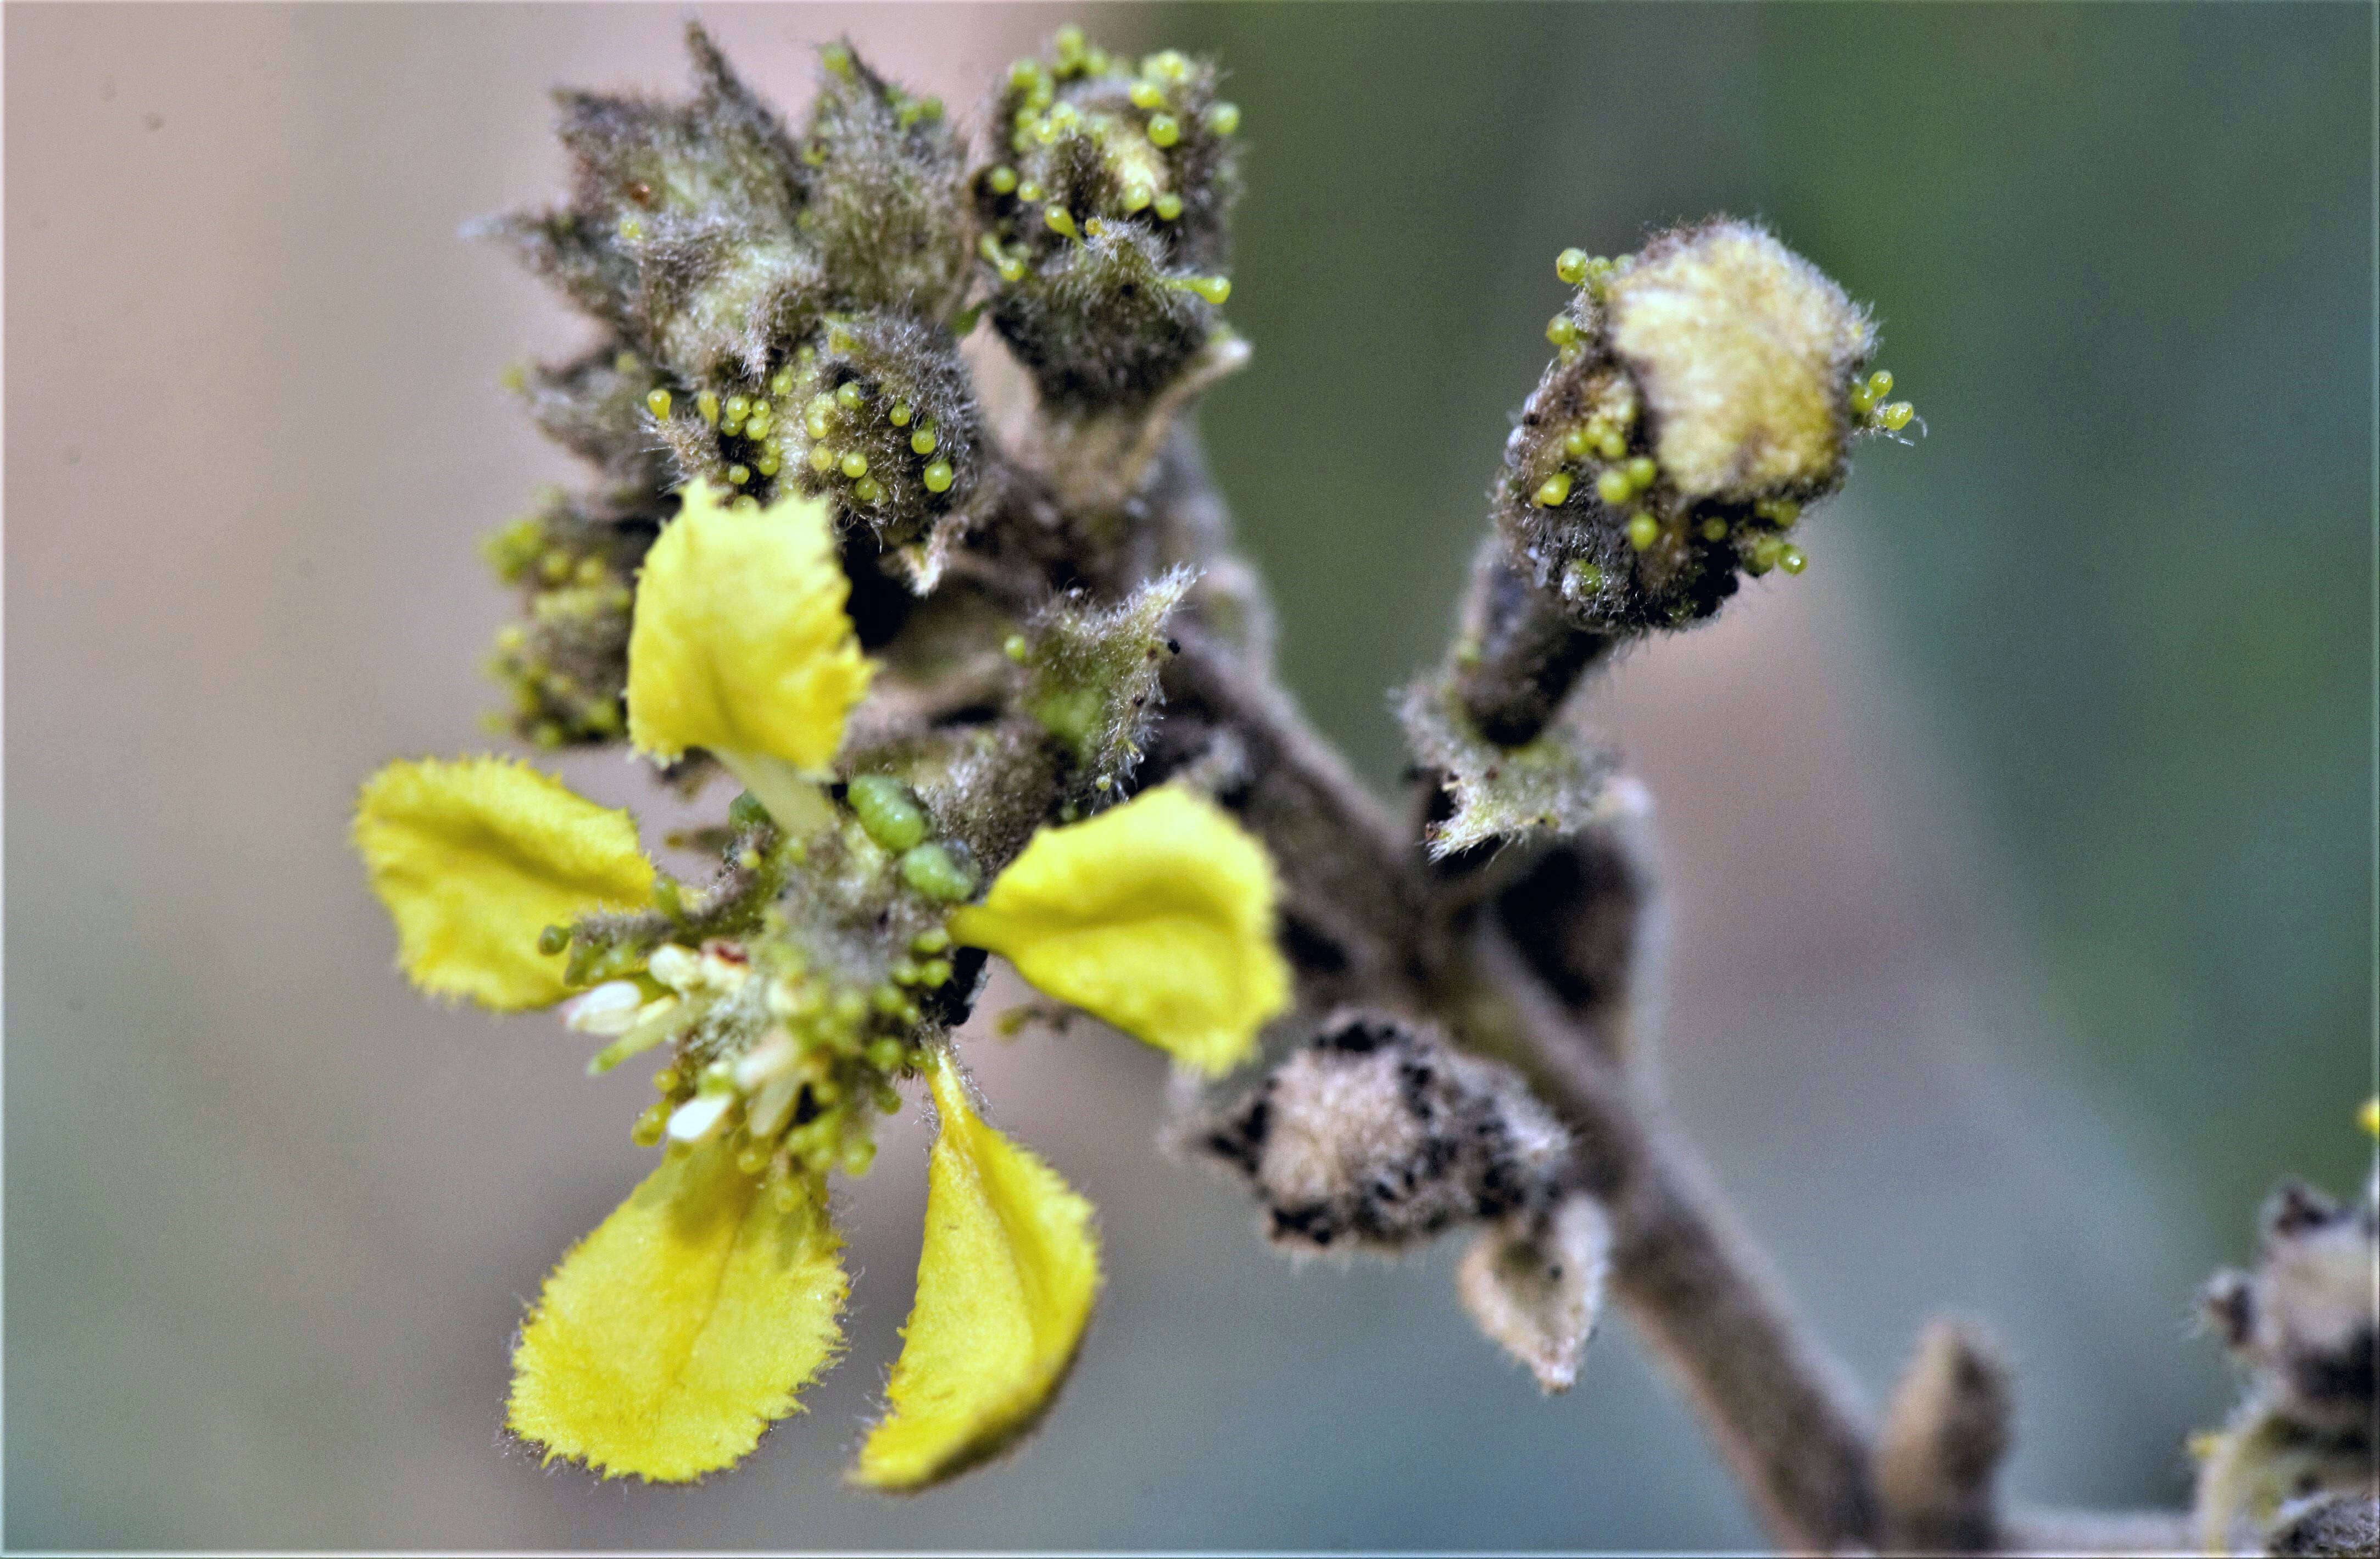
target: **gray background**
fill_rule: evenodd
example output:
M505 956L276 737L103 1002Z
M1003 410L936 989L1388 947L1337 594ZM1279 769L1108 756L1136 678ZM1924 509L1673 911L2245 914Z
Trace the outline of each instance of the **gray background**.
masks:
M2371 1085L2371 31L2356 6L716 9L704 13L748 78L799 112L811 43L847 29L871 60L959 106L1068 15L1113 43L1220 48L1251 146L1232 318L1257 352L1205 418L1248 545L1283 596L1286 675L1381 786L1398 765L1383 691L1439 653L1508 414L1535 378L1560 246L1623 250L1651 225L1722 209L1761 215L1879 311L1889 365L1930 428L1916 448L1870 447L1846 496L1804 527L1809 573L1754 586L1712 627L1633 654L1597 704L1658 799L1671 908L1665 1071L1680 1109L1815 1321L1879 1396L1926 1315L1949 1307L1991 1317L2022 1371L2014 1491L2042 1502L2174 1503L2187 1483L2180 1437L2224 1410L2225 1372L2188 1321L2193 1284L2247 1249L2254 1200L2286 1169L2348 1186L2363 1163L2349 1114ZM1040 1149L1103 1209L1110 1280L1080 1370L1042 1434L1007 1465L899 1503L838 1484L906 1309L924 1174L913 1113L842 1202L857 1283L848 1359L739 1471L691 1491L597 1486L498 1445L508 1336L548 1265L643 1173L626 1131L643 1084L582 1079L583 1044L548 1018L498 1023L412 998L344 837L354 786L389 757L480 749L478 661L507 609L472 542L571 470L495 385L507 361L573 350L581 327L459 223L558 189L548 84L683 86L674 8L8 6L6 43L6 1531L11 1545L1711 1546L1757 1541L1687 1413L1614 1325L1572 1395L1548 1402L1470 1329L1450 1292L1451 1246L1396 1266L1291 1266L1261 1249L1231 1188L1156 1156L1157 1057L1107 1035L971 1041L999 1122ZM646 804L630 766L609 755L565 766L591 793Z

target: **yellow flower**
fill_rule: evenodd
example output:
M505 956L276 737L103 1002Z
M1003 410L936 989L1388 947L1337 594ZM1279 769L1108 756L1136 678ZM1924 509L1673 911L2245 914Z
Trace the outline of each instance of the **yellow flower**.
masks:
M767 508L728 506L710 485L698 481L683 490L683 506L650 550L638 585L628 654L627 702L630 740L638 749L667 762L695 746L712 751L786 828L807 831L827 816L812 781L832 764L849 711L865 696L871 675L844 609L849 593L825 501L789 493Z
M652 897L653 868L638 847L634 822L625 811L602 809L533 769L494 757L391 763L373 777L360 792L353 833L373 888L398 925L401 966L419 986L434 994L467 997L498 1011L550 1005L567 993L562 956L538 949L541 930L598 909L644 907Z
M1261 1026L1290 1005L1290 973L1272 939L1277 885L1266 850L1214 803L1185 788L1167 785L1079 824L1042 830L994 883L982 905L960 909L949 923L953 939L1002 954L1037 988L1119 1027L1203 1072L1218 1076L1249 1056Z
M685 1481L730 1466L752 1450L770 1423L795 1409L795 1395L832 1360L841 1342L837 1318L847 1289L820 1185L782 1209L755 1176L738 1169L722 1139L672 1155L552 1273L516 1348L507 1426L556 1457L580 1461L607 1476L637 1475L654 1481Z
M855 1478L875 1487L912 1490L963 1469L1000 1452L1039 1418L1070 1368L1091 1312L1099 1279L1091 1207L1042 1162L983 1123L972 1109L953 1058L943 1049L928 1075L941 1123L929 1164L929 1200L915 1303L887 1391L891 1410L864 1445Z
M940 1114L914 1305L880 1421L852 1476L876 1488L917 1489L995 1455L1039 1420L1072 1366L1100 1283L1092 1208L1046 1164L982 1121L947 1041L933 1038L904 989L947 981L953 939L1004 952L1034 983L1211 1072L1245 1057L1262 1023L1288 1005L1288 971L1272 942L1275 883L1266 851L1209 800L1166 787L1078 825L1043 831L993 884L985 903L906 937L884 968L757 940L697 940L670 894L672 941L617 944L644 971L589 990L571 1008L571 1028L610 1039L594 1070L664 1042L677 1047L635 1136L672 1143L650 1178L553 1270L519 1337L506 1424L545 1454L612 1476L681 1482L735 1464L837 1353L846 1283L825 1204L825 1168L865 1169L869 1109L898 1107L893 1080L923 1071ZM664 761L699 745L722 760L791 834L844 817L820 787L871 670L858 652L824 506L797 499L733 509L698 485L650 553L637 600L626 697L635 745ZM551 1004L569 989L547 927L655 902L656 877L626 813L596 807L535 770L492 759L393 764L364 787L355 828L374 887L398 921L404 966L423 987L506 1009ZM904 790L884 780L853 786L852 814L863 830L906 843L882 868L937 914L971 886ZM808 859L801 840L785 841L782 861ZM941 874L915 869L929 850Z

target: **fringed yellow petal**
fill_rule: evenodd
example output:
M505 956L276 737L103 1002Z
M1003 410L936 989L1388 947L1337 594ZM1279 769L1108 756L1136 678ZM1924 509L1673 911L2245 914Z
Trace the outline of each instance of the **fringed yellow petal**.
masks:
M683 506L648 553L636 593L626 694L631 740L637 748L666 762L691 747L759 755L812 774L828 769L841 742L845 716L865 694L871 673L844 609L848 594L825 501L788 494L766 509L732 510L708 484L697 481L683 491Z
M423 991L467 998L501 1012L550 1005L567 993L563 956L539 952L541 930L598 909L640 907L650 901L654 870L638 847L635 823L625 811L599 807L538 771L495 757L450 761L429 760L389 764L362 786L354 824L354 840L366 863L371 886L397 923L400 965Z
M941 1125L929 1163L929 1200L915 1303L888 1388L889 1416L868 1435L854 1475L857 1481L883 1489L912 1490L962 1471L1004 1449L1040 1417L1070 1368L1092 1309L1099 1277L1091 1207L1041 1161L983 1123L971 1107L954 1061L945 1049L929 1074Z
M1119 1027L1209 1075L1220 1075L1247 1057L1261 1026L1290 1005L1289 971L1272 939L1276 879L1266 849L1211 801L1187 789L1168 785L1081 823L1041 831L993 883L983 905L959 910L948 926L954 939L1002 954L1037 988Z
M507 1426L553 1458L579 1461L604 1475L674 1483L725 1468L750 1452L771 1422L796 1410L795 1395L835 1354L846 1284L818 1185L786 1212L756 1177L739 1171L723 1136L662 1164L553 1271L516 1349Z

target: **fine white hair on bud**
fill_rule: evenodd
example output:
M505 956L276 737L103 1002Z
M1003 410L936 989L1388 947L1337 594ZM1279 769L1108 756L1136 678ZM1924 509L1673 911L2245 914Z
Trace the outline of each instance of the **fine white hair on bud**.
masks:
M1209 1126L1196 1146L1245 1175L1262 1203L1264 1231L1274 1243L1294 1250L1398 1250L1457 1224L1497 1218L1546 1206L1570 1144L1569 1136L1508 1068L1455 1052L1432 1034L1396 1017L1362 1012L1335 1014L1318 1036Z
M1839 286L1766 231L1742 222L1721 221L1666 237L1646 249L1636 265L1609 285L1609 336L1614 350L1632 371L1652 422L1654 457L1682 497L1739 500L1824 488L1838 478L1851 428L1848 411L1852 372L1874 349L1874 327Z

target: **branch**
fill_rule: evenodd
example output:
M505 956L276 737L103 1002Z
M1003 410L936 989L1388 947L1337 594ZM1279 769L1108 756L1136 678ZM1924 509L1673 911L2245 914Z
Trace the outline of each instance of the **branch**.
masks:
M1625 1047L1588 1029L1548 983L1549 957L1524 958L1493 916L1441 923L1420 854L1279 688L1251 675L1214 639L1185 629L1183 653L1167 674L1172 706L1164 729L1175 767L1214 729L1228 729L1245 747L1247 780L1225 798L1268 838L1287 879L1289 948L1305 985L1330 988L1315 999L1407 1005L1447 1023L1473 1048L1515 1066L1575 1135L1574 1182L1607 1204L1613 1225L1612 1287L1640 1332L1684 1388L1776 1542L1798 1553L1877 1546L1885 1538L1870 1425L1844 1369L1791 1312L1766 1260L1733 1218L1699 1156L1625 1066ZM2183 1533L2180 1516L2042 1515L1990 1527L2010 1552L2169 1553Z

